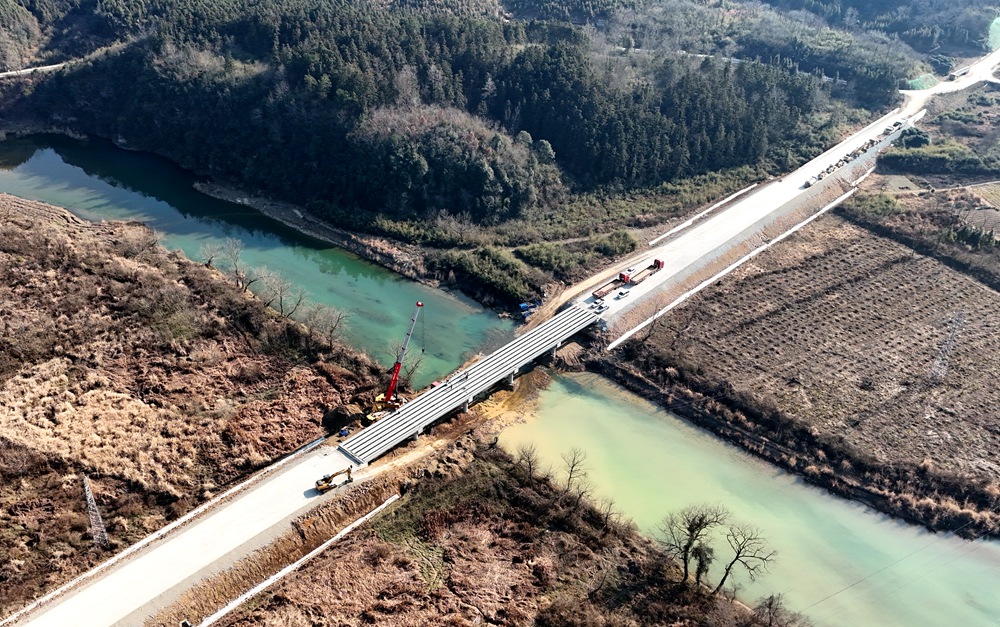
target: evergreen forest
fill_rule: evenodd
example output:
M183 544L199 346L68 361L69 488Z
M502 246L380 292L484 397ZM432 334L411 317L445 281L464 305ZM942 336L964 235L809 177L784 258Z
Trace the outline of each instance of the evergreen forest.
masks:
M520 259L537 258L546 238L606 235L637 215L620 207L636 195L659 199L724 173L722 188L789 169L823 149L856 111L888 109L898 97L898 88L949 54L981 54L995 10L973 1L938 2L778 0L768 4L718 0L187 0L0 0L0 62L7 67L86 56L87 60L25 86L0 85L3 111L111 139L124 147L159 153L194 171L254 192L298 203L338 225L450 249L464 247L485 258L484 245L535 246L519 252ZM460 224L462 234L492 228L489 238L448 236L441 224Z

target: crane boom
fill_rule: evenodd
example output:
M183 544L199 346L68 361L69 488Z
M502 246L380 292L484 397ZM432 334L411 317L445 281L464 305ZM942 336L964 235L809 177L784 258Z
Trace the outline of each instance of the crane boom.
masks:
M420 311L423 306L422 302L418 301L414 310L407 333L393 368L391 380L387 391L385 395L386 402L393 402L396 392L400 370L409 343Z

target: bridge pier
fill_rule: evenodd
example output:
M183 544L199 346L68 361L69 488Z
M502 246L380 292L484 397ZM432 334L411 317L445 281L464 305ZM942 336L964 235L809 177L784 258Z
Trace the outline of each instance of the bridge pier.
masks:
M555 360L557 352L560 347L560 343L557 343L551 350L550 355L551 359Z
M509 374L506 379L507 385L511 387L513 389L514 385L514 381L516 373L516 371L514 371Z

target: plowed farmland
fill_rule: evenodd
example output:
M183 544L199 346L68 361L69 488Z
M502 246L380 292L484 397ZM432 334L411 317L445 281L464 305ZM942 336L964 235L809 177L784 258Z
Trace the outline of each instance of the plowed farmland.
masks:
M740 399L741 407L754 406L761 415L780 417L759 447L782 444L784 464L810 476L837 476L854 485L874 487L886 498L900 498L899 483L889 489L872 468L910 469L909 498L929 498L952 509L989 510L1000 485L1000 427L995 416L1000 394L997 384L1000 369L1000 294L976 280L894 241L873 234L838 217L827 217L808 227L780 247L761 256L663 320L641 346L632 346L630 360L655 380L666 381L687 372L717 399ZM928 478L932 475L953 485L977 485L986 499L970 506L968 494L955 498ZM864 473L850 472L852 460L866 460ZM829 451L845 454L835 465Z

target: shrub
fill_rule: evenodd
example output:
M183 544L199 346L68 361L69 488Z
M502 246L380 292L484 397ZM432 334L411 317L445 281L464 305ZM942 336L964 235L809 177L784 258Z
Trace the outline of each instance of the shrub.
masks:
M598 238L595 242L595 248L598 252L607 257L616 257L633 252L637 248L638 244L637 240L629 232L622 230L617 230L604 237Z

